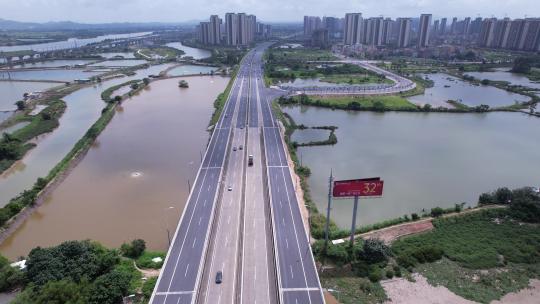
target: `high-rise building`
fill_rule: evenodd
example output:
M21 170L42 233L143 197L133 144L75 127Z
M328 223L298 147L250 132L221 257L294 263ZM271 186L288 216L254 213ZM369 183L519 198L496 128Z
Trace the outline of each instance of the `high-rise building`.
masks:
M221 26L222 20L216 15L212 15L210 18L210 31L209 36L210 44L216 45L221 43Z
M398 28L397 47L401 48L408 47L410 43L410 36L412 19L410 18L399 18L396 20Z
M328 29L324 29L323 28L315 30L312 34L311 41L311 45L315 47L326 48L330 47L329 46L329 33Z
M259 22L257 22L256 37L258 37L260 39L267 39L271 37L272 33L272 29L271 25L264 24Z
M457 17L454 17L452 20L451 28L450 29L450 33L451 35L455 35L457 32L457 26L458 24Z
M374 18L370 18L367 20L366 35L366 44L377 46L382 46L383 44L383 21L384 21L383 17L376 17Z
M438 36L440 24L440 20L435 20L433 24L433 26L431 32L432 33L436 36L437 34Z
M432 15L430 14L422 14L420 18L419 31L418 39L417 43L417 47L422 48L428 47L429 45L429 40L431 21Z
M221 19L216 15L212 15L210 18L210 22L201 22L198 28L198 39L202 44L207 45L217 45L221 43Z
M521 36L525 22L525 20L523 19L514 19L516 20L511 21L511 23L507 42L505 47L509 49L518 49Z
M321 28L321 21L320 17L314 16L304 16L304 36L307 37L311 37L312 33L316 30L320 28Z
M474 21L471 22L471 26L470 33L473 34L478 34L480 33L483 21L481 17L477 17Z
M471 19L470 17L466 17L463 22L462 34L464 35L468 35L470 33Z
M527 18L524 22L522 31L520 37L518 48L519 50L530 51L536 51L540 50L540 18Z
M340 22L341 22L340 18L332 17L323 17L322 22L322 28L327 29L330 38L338 38L340 35Z
M393 28L394 26L394 21L390 18L386 18L383 23L382 39L382 43L385 45L389 45L391 41Z
M239 20L238 15L234 13L227 13L225 16L225 24L226 30L225 28L226 36L226 44L230 46L234 46L238 45L238 41L239 25L238 26Z
M363 25L362 13L348 13L345 15L344 30L344 45L351 45L363 43L362 39Z
M489 47L500 48L506 48L507 44L508 44L508 40L511 27L511 22L509 18L505 18L501 20L497 20L495 25L494 32L494 38L491 46Z
M483 20L481 28L480 35L478 41L479 46L490 47L493 45L494 37L495 37L494 33L495 27L497 20L496 18L487 18Z
M443 18L441 19L439 35L445 35L446 31L447 22L447 18Z

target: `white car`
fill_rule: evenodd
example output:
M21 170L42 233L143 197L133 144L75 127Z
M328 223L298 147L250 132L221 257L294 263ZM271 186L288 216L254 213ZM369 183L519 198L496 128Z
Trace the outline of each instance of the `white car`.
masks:
M228 191L232 191L232 186L229 186L228 189Z

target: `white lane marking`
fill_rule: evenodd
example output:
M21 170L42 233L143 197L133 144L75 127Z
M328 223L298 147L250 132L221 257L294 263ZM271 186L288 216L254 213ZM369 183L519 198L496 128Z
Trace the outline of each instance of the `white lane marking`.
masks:
M227 223L230 224L231 218L230 214L228 217Z
M190 264L188 262L185 272L185 277L187 277L187 275Z
M225 248L228 244L228 236L226 236L225 241Z
M196 243L196 240L198 239L195 238L192 245L192 247L193 249Z
M291 278L294 278L294 273L293 272L292 265L288 265L290 266Z
M203 205L203 207L206 207L207 199L205 199Z
M188 294L192 294L196 291L171 291L167 292L157 292L154 294L159 295L179 295Z
M303 291L319 291L319 289L317 288L312 287L308 288L280 288L281 291L286 292Z
M200 216L198 224L200 226L202 220L202 216L201 218Z
M286 245L287 250L289 247L288 239L286 238L285 237Z

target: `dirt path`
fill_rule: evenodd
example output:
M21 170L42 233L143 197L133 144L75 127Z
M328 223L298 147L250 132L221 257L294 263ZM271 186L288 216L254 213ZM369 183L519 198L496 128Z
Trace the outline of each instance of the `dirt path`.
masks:
M417 221L404 223L356 235L355 238L361 238L366 239L377 238L381 239L387 243L390 243L404 236L420 233L432 230L434 228L432 222L434 218L432 217L428 217ZM464 210L462 212L443 215L443 217L453 217L488 209L505 208L505 206L495 205L487 206ZM340 239L344 241L348 241L349 237Z

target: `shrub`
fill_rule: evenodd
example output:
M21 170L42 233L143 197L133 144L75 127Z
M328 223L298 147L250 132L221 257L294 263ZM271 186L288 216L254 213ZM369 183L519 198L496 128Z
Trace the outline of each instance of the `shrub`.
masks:
M371 264L386 261L391 254L391 250L382 240L378 239L368 239L364 241L362 250L359 255L360 258Z
M420 263L433 262L438 260L442 258L443 254L443 250L437 247L431 246L427 247L421 247L414 251L413 251L411 255Z
M398 256L396 260L399 265L403 267L409 269L407 268L413 267L415 266L417 262L415 258L414 258L408 253L403 253L399 255Z
M134 258L134 259L139 257L142 255L146 248L146 244L144 240L140 239L135 239L130 244L126 243L122 244L120 250L123 256L129 257L130 258Z
M442 215L443 215L444 211L443 209L439 207L436 207L431 209L431 216L434 217L438 217Z
M11 267L9 261L4 257L0 255L0 292L8 291L22 284L24 280L24 273L17 268Z
M394 272L391 270L387 270L386 272L386 276L388 279L392 279L394 276Z
M373 267L370 272L368 277L370 281L375 283L376 282L380 281L382 278L382 272L380 268L378 267Z
M411 216L412 220L415 221L419 219L419 217L417 213L412 213Z

